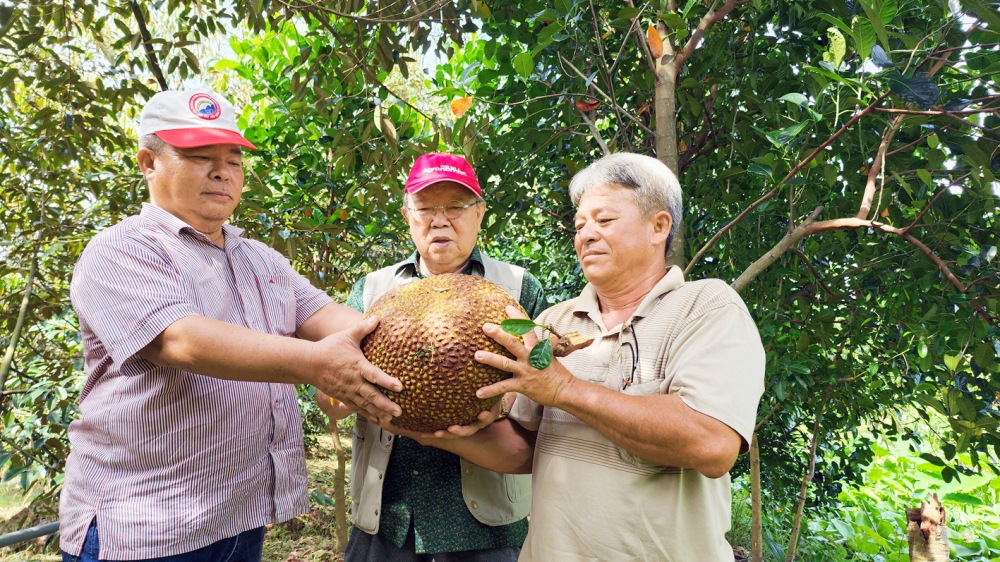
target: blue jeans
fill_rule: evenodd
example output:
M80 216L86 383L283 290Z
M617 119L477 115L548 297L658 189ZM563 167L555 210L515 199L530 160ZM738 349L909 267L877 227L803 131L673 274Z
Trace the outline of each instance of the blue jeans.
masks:
M264 535L264 527L246 531L234 537L224 539L194 551L172 556L142 560L133 562L260 562ZM101 562L98 557L99 547L99 539L95 520L89 528L80 556L74 556L62 551L62 562Z

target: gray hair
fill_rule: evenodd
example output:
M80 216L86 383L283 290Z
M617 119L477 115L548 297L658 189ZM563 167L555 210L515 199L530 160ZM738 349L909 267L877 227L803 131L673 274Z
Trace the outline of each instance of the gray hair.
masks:
M149 150L155 154L160 155L167 143L154 133L150 133L140 137L138 145L140 149L145 148Z
M673 219L666 246L668 250L681 223L682 213L682 194L680 185L674 173L663 163L652 157L631 153L617 153L600 158L578 173L572 178L569 188L569 194L574 205L578 207L583 195L592 188L607 185L626 187L633 191L634 201L646 217L660 211L667 211Z

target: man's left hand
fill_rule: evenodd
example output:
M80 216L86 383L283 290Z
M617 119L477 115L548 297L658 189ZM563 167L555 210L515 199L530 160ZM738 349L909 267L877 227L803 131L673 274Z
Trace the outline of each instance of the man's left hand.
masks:
M515 359L481 350L475 353L475 359L480 362L513 373L512 377L477 390L477 397L486 398L509 392L521 393L542 405L557 405L560 394L577 380L558 360L553 359L549 366L542 370L535 369L529 362L529 355L532 347L539 342L533 331L525 334L523 343L516 337L503 331L498 324L487 323L482 327L485 333L514 355ZM510 318L525 318L523 314L513 306L507 306L506 311Z

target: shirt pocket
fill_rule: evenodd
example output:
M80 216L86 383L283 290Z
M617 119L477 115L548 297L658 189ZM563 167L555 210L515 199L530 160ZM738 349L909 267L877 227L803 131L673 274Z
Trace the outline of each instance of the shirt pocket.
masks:
M662 377L644 382L630 385L623 391L624 394L634 396L652 396L662 394L661 389L663 382ZM618 445L616 445L620 459L634 466L645 468L652 468L663 467L664 465L647 461L637 456Z
M257 281L260 292L267 332L273 334L283 336L292 336L296 330L296 301L291 281L286 275L278 275L272 278L265 278L257 277Z

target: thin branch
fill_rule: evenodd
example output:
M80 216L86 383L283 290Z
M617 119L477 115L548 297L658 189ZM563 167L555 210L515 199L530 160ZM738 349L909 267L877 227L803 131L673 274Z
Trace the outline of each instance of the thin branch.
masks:
M35 236L33 252L31 263L18 316L5 353L0 369L0 390L4 390L13 360L15 352L25 323L33 288L34 282L38 267L38 251L42 233L40 229Z
M814 267L803 251L793 245L790 249L790 251L797 255L809 269L819 285L827 294L829 298L834 299L837 295L830 290L824 282L824 280Z
M725 18L735 7L745 4L752 0L727 0L723 6L717 11L710 9L702 19L696 29L688 40L683 48L676 56L673 62L674 66L674 76L679 75L681 69L683 65L694 52L708 28Z
M426 10L404 19L390 19L372 18L341 12L325 6L318 2L305 4L285 3L285 5L294 10L300 10L309 12L317 9L334 15L338 17L366 23L381 24L415 23L421 21L426 15L440 10L446 5L450 3L450 0L441 0L436 4Z
M645 57L649 66L651 72L655 75L656 73L656 62L649 50L648 43L644 41L641 33L637 33L636 38L637 43L639 46L641 51L645 53ZM627 5L634 8L632 0L626 0ZM638 15L637 18L633 19L633 26L638 22ZM643 12L649 5L648 1L647 4L642 8Z
M603 155L607 156L611 154L611 152L608 147L596 126L595 122L589 117L586 111L578 110L583 120L589 127L591 134L602 150Z
M942 116L965 115L987 113L994 113L998 111L998 108L992 107L984 108L964 110L955 111L935 110L917 110L886 108L877 108L874 112L894 114L913 115L936 116Z
M911 223L911 224L901 230L902 234L906 234L910 229L914 227L933 205L939 197L953 186L971 176L971 172L958 178L937 193L920 212Z
M597 86L592 83L591 85L598 94L599 94L614 107L616 111L621 112L627 118L638 126L648 134L655 135L655 133L647 127L640 121L615 103L615 101L607 94ZM571 69L575 73L585 81L589 78L585 75L570 62L559 53L559 59Z
M632 23L626 33L614 62L613 63L609 72L612 75L614 75L615 68L622 59L622 54L630 36L635 31L637 31L637 24L643 13L649 7L650 3L648 1L640 10L636 17L632 19ZM638 33L636 37L640 52L645 51L647 60L650 65L651 70L655 73L655 67L651 55L648 51L648 46L643 50L644 43ZM631 7L633 7L631 0L625 2Z
M137 21L143 45L150 67L160 86L162 91L170 90L159 64L155 53L151 44L152 39L147 27L142 11L136 0L129 0L129 5L133 14Z
M967 287L958 280L944 261L931 249L912 235L903 230L880 222L863 220L854 217L822 221L816 222L809 227L803 237L830 230L845 229L872 228L900 236L918 248L930 259L936 264L943 275L961 294L968 294ZM991 325L995 325L996 320L974 299L969 302L979 315Z
M805 221L796 227L793 231L786 234L781 241L744 271L731 285L738 294L763 271L773 263L796 242L807 234L819 215L823 210L823 206L817 206Z
M433 123L433 119L408 101L396 93L378 78L371 70L368 65L359 58L338 33L330 23L328 18L321 16L317 7L309 11L330 34L336 39L339 46L351 57L366 76L373 82L377 84L392 96L398 99L414 111L418 113Z
M755 425L754 430L755 434L767 421L780 407L782 403L780 399L776 397L776 401L774 405L768 413Z
M810 449L810 457L807 471L802 480L800 491L800 496L794 520L792 533L787 551L786 562L793 562L802 521L803 512L807 497L808 486L812 481L815 469L816 452L823 413L825 405L825 400L823 400L817 413L813 431ZM829 396L829 390L826 394Z
M725 233L744 220L746 216L762 203L773 198L778 192L781 186L792 178L828 146L843 134L863 117L874 110L876 106L889 97L889 92L879 97L867 107L856 114L828 139L822 143L811 153L791 170L782 181L769 192L750 205L735 218L720 229L698 252L687 266L684 272L687 276L699 260Z

